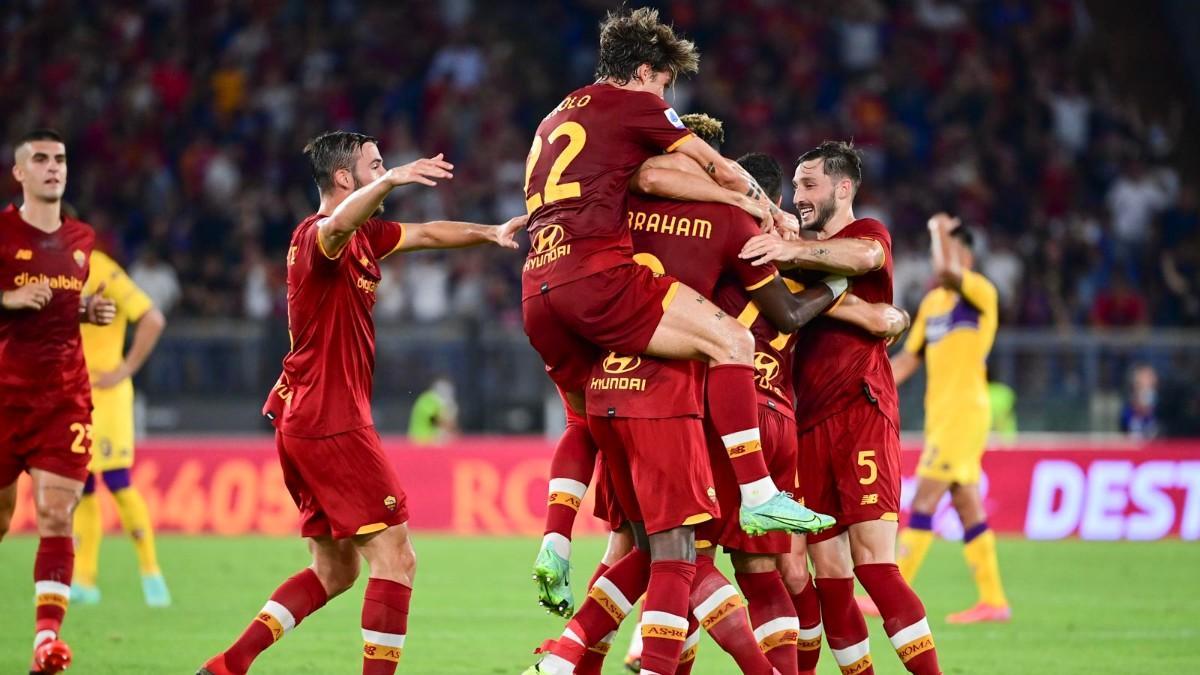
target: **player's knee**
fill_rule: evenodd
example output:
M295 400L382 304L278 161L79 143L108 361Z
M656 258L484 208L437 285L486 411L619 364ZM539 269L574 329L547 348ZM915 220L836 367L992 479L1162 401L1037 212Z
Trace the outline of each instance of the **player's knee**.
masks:
M757 554L751 554L735 551L731 553L731 561L735 572L753 574L772 572L777 570L777 564L774 556Z
M59 503L38 505L36 510L38 522L38 529L42 536L69 536L73 534L72 524L73 502L69 503Z
M753 337L749 330L731 319L729 324L722 332L723 339L719 354L713 357L719 363L728 363L749 365L753 363L755 345Z
M784 583L790 595L797 595L805 589L809 582L811 576L806 563L802 561L798 562L794 560L792 556L786 556L780 562L780 573Z
M651 561L674 560L680 560L694 562L696 557L695 541L692 527L679 527L668 531L654 534L650 538Z

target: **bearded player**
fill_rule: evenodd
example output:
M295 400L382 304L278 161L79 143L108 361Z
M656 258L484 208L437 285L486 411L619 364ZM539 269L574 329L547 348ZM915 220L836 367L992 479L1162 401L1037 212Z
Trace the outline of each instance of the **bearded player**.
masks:
M611 13L602 24L596 82L571 93L540 123L527 159L525 192L532 245L523 270L522 308L525 331L568 405L568 427L556 450L551 479L562 479L550 485L552 508L557 494L576 509L594 465L595 449L584 425L584 390L593 364L607 352L699 360L710 365L708 397L714 423L732 456L743 496L742 522L755 530L804 530L812 515L777 490L762 458L753 399L753 341L748 331L691 288L634 264L625 206L628 182L643 161L664 152L678 152L690 158L725 187L761 200L761 214L771 212L758 187L708 145L697 141L662 97L675 77L698 71L696 47L659 21L657 11L643 8L629 14ZM545 537L533 570L544 604L565 614L561 599L569 596L567 537Z
M115 501L122 526L132 539L141 576L144 601L151 607L169 607L171 598L158 564L150 514L140 491L132 483L130 474L134 459L134 393L132 379L150 355L166 324L163 314L112 258L100 251L93 251L85 292L94 292L104 283L103 296L115 302L118 318L108 326L85 326L81 329L86 363L92 380L93 416L93 456L83 494L73 516L77 548L71 601L80 604L97 604L102 596L97 585L99 552L103 529L99 502L95 492L97 482L102 479ZM129 352L124 352L127 324L135 325Z
M397 251L450 248L490 243L516 249L513 235L524 226L524 215L498 227L443 221L406 225L381 219L383 201L394 188L413 182L433 187L438 179L452 179L452 166L439 155L386 170L375 138L339 130L318 136L304 149L321 195L320 210L296 226L287 256L289 331L293 344L283 363L283 372L264 405L264 415L276 425L276 442L285 482L302 516L301 535L309 539L313 563L280 586L234 644L205 663L198 675L246 674L254 658L332 598L351 587L359 574L360 556L368 561L370 572L362 609L363 675L389 675L395 672L405 643L415 561L407 525L408 513L405 495L383 451L371 417L370 400L374 366L374 327L371 314L380 277L380 260Z
M674 673L679 660L690 661L685 639L701 618L723 644L744 655L749 672L769 674L773 668L760 652L745 615L729 604L720 617L697 616L714 591L729 585L712 564L697 570L694 527L718 515L703 428L705 367L701 362L609 354L593 367L586 396L590 431L601 449L620 516L606 515L615 531L628 519L639 546L594 577L589 598L558 641L551 643L548 654L531 672L543 673L592 672L613 631L630 608L629 600L646 593L642 626L642 667L646 672ZM626 220L635 250L634 260L659 275L671 274L705 296L712 296L724 276L750 292L774 319L793 331L827 307L846 286L844 280L831 279L795 297L772 267L754 267L737 256L746 242L761 232L759 225L742 211L724 204L700 203L630 195ZM687 115L684 123L698 138L716 147L724 137L720 122L705 115ZM817 513L815 530L833 523Z
M941 496L949 492L964 529L964 553L976 583L980 599L974 607L948 616L947 623L1006 622L1012 614L1001 582L994 535L989 529L979 487L982 460L992 419L985 365L998 325L998 294L993 284L975 270L974 232L943 212L930 218L931 256L938 285L922 299L913 330L902 351L890 361L897 384L905 382L924 362L927 368L925 434L925 447L917 468L918 480L908 527L900 533L900 570L909 583L914 579L933 540L932 520Z
M823 318L811 324L798 341L795 385L799 393L796 420L799 432L800 494L810 507L837 517L838 526L807 538L816 573L815 586L827 639L842 672L873 673L865 620L853 597L855 575L880 609L887 634L907 671L924 675L939 673L936 652L922 603L901 575L895 561L900 482L898 399L884 340L857 328ZM855 219L852 202L862 180L860 154L847 143L827 142L801 156L794 177L796 207L804 229L817 234L817 240L785 241L776 235L762 235L748 244L742 255L760 264L771 263L851 276L855 293L869 302L892 302L891 238L883 224L870 218Z
M67 175L66 147L61 137L51 130L38 130L26 135L16 143L13 175L22 188L23 204L0 211L0 539L8 531L15 505L18 476L24 471L31 475L40 542L34 564L36 619L32 673L57 673L71 664L71 650L58 638L69 602L74 556L71 514L81 495L90 457L92 401L80 334L80 323L109 324L116 313L112 301L83 293L95 236L90 225L62 214Z

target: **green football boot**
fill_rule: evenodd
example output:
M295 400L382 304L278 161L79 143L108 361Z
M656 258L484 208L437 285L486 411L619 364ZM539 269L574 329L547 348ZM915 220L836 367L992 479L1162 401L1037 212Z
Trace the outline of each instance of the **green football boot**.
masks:
M792 499L790 494L781 491L766 502L755 507L741 506L739 513L739 522L742 529L749 534L756 536L775 531L786 531L797 534L809 534L821 532L835 525L836 521L833 517L815 512Z
M564 618L570 618L574 612L574 600L569 581L569 561L558 554L551 542L544 542L536 558L533 573L533 578L538 587L540 604L551 612Z

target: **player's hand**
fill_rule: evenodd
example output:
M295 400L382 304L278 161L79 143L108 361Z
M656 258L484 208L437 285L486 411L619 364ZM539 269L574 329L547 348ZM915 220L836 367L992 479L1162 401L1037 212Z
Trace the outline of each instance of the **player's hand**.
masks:
M433 179L452 179L454 165L444 160L442 152L432 157L420 159L405 165L389 169L386 175L391 184L396 187L411 183L418 183L428 186L436 186L437 182Z
M799 239L801 229L799 220L797 216L781 209L776 209L772 223L773 231L786 241L791 241Z
M116 315L116 305L113 300L101 296L106 287L106 283L101 283L94 294L80 297L80 310L84 321L95 325L104 326L112 323Z
M93 389L99 389L101 390L113 388L130 377L131 373L123 360L119 367L111 371L92 373L91 382Z
M45 307L52 300L52 292L48 283L40 282L25 285L13 290L3 291L0 297L2 297L3 309L12 311L23 310L29 310L38 311Z
M521 215L511 219L496 229L495 243L500 246L506 248L515 249L519 248L519 244L515 238L518 233L526 228L528 220L528 215Z
M950 215L944 212L939 212L929 219L927 226L931 232L936 232L940 231L949 233L961 225L960 219L951 217Z
M737 206L756 220L765 232L774 223L770 206L767 202L760 200L756 200L743 194L737 199Z
M884 310L885 314L890 324L893 328L886 338L886 346L890 347L899 342L902 336L908 331L911 326L911 317L908 312L901 308L890 306Z
M748 240L739 255L740 259L751 260L751 265L758 266L787 259L787 243L778 235L773 233L759 235Z

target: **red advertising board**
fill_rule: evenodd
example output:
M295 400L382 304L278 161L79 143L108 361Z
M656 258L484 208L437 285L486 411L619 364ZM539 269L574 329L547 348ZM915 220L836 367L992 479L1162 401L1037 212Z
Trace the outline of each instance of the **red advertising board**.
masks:
M1024 445L990 452L985 458L984 493L993 528L998 532L1042 539L1077 537L1089 539L1200 539L1200 441L1095 447L1084 442L1062 445ZM133 481L143 490L159 531L229 535L255 533L288 535L296 533L296 512L282 481L272 439L265 437L225 438L193 437L147 440L139 446ZM468 535L495 534L540 534L552 445L539 437L473 437L440 446L416 446L399 439L385 439L385 447L398 468L408 496L413 529ZM21 478L14 531L32 531L34 517L28 479ZM961 529L946 503L935 518L935 526L944 536L955 537ZM904 470L909 476L917 462L918 448L907 447L904 453ZM587 516L578 521L579 532L602 532L599 522ZM118 530L117 519L109 499L103 499L106 526ZM903 496L911 498L911 478L906 478ZM591 514L591 492L581 511Z

